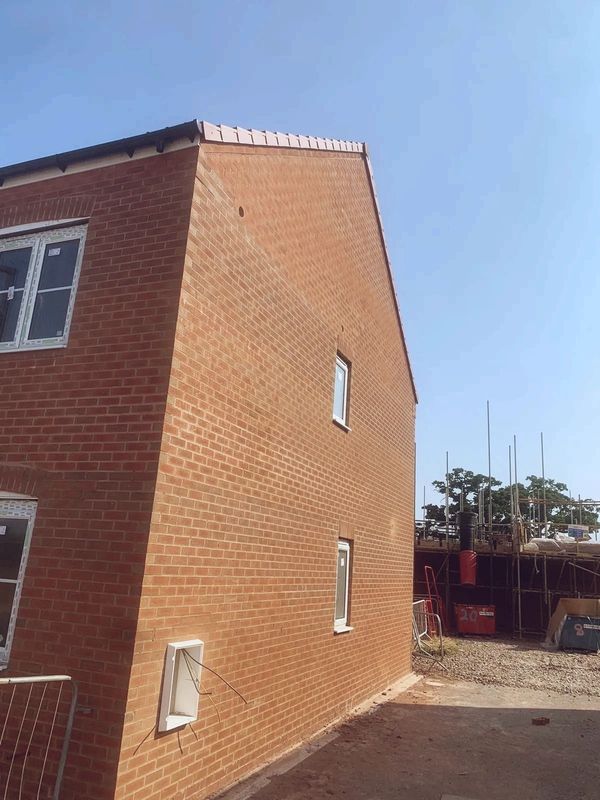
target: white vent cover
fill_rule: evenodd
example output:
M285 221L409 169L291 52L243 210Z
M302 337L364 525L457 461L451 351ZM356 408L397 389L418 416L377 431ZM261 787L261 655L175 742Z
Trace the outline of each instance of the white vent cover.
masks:
M162 732L186 725L198 719L198 706L204 643L198 639L171 643L167 646L158 730Z

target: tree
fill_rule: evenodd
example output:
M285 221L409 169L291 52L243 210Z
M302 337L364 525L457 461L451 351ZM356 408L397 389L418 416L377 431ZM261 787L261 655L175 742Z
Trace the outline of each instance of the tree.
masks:
M448 475L449 511L451 520L460 508L462 498L463 510L479 512L479 492L483 490L483 503L484 521L487 525L489 512L489 476L455 467ZM546 516L547 521L557 524L568 524L572 521L579 523L579 507L569 499L567 485L553 479L545 478ZM529 475L526 485L518 484L519 509L522 517L526 520L544 521L544 480L536 475ZM508 523L511 519L511 488L492 476L492 522L497 523ZM445 522L445 499L440 504L429 503L425 508L427 519L439 522ZM582 525L597 526L600 506L588 506L582 508L581 517ZM445 498L446 480L435 480L432 485Z
M552 479L545 479L546 520L556 523L568 524L572 521L579 524L580 510L578 504L569 497L567 485ZM529 483L527 494L531 499L531 508L528 513L539 520L544 521L544 479L535 475L531 475L526 478ZM581 511L581 521L582 525L594 526L598 524L598 514L600 507L582 506Z
M479 492L483 489L486 507L485 512L487 519L487 508L489 484L488 476L460 468L454 468L448 475L449 497L449 512L452 517L461 508L461 495L463 510L478 512L479 506ZM440 522L445 521L445 500L441 505L431 504L426 505L427 518ZM437 491L445 496L446 480L437 480L432 482ZM503 484L493 476L491 480L493 498L495 493L495 488Z
M512 502L514 502L514 486L513 489L513 501L511 501L511 491L510 486L502 486L492 492L492 521L495 523L510 523L511 517ZM518 490L520 497L525 491L525 487L519 483ZM486 507L486 522L488 517L488 510Z

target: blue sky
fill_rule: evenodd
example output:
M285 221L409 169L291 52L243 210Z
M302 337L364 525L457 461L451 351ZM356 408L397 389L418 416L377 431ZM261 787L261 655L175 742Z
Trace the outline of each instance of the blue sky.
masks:
M187 0L89 3L4 0L0 8L1 63L3 77L0 163L7 164L197 118L216 122L368 141L371 152L400 303L420 399L418 411L418 493L443 474L446 449L452 465L487 471L485 401L491 400L493 473L507 479L507 447L517 433L520 476L539 472L539 432L544 430L547 475L566 481L576 495L599 497L597 455L599 438L598 343L600 224L600 5L594 0L402 0L369 2L203 2Z

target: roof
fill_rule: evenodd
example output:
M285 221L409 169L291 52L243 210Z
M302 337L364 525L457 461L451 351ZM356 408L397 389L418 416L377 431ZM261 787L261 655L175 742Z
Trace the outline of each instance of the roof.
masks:
M162 152L167 144L183 138L189 138L192 143L200 131L199 124L196 120L146 133L39 158L11 165L0 167L0 187L7 177L13 177L57 166L64 173L68 166L75 163L114 154L125 154L132 158L135 151L142 147L151 145L155 147L157 152Z
M149 146L155 148L158 153L162 153L167 145L182 139L205 141L305 149L365 153L366 147L364 143L334 139L217 125L197 120L193 120L169 127L78 149L0 167L0 187L7 178L56 167L65 172L68 166L75 163L116 154L126 155L131 158L138 149Z
M57 167L63 174L71 164L116 155L132 157L138 149L151 147L158 153L162 153L168 145L186 139L192 144L196 141L228 143L232 144L338 152L358 153L364 157L375 209L401 337L406 356L414 396L417 401L417 394L401 320L392 272L374 180L366 144L361 142L317 137L305 135L267 131L214 124L197 119L137 135L14 164L0 167L0 188L7 179Z

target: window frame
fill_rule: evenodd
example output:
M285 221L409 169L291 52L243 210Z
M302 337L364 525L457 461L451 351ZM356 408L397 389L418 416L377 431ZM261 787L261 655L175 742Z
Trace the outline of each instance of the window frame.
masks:
M338 539L337 543L336 560L336 576L334 614L334 632L339 633L352 630L348 623L348 615L350 592L351 564L351 545L350 541L342 539ZM344 552L346 556L345 570L346 574L344 604L344 617L336 617L337 609L338 591L339 569L339 560L340 552Z
M23 296L16 326L14 339L9 342L0 342L0 353L57 348L67 346L85 246L87 231L87 224L80 224L73 226L66 226L32 231L25 233L4 235L0 231L0 252L27 247L32 248L28 271L23 289ZM33 339L28 339L40 281L46 245L68 239L77 239L79 243L71 286L57 287L41 291L45 293L70 288L70 293L62 336Z
M348 395L350 375L350 363L342 356L338 353L335 360L334 375L333 409L332 414L332 420L348 430ZM335 414L335 407L337 380L337 367L341 368L345 376L344 380L343 399L343 419Z
M12 605L6 639L4 643L0 645L0 665L8 663L13 642L22 590L35 520L38 503L34 500L0 498L0 518L17 519L27 519L28 521L18 574L16 579L0 578L0 583L5 583L15 585L15 592Z

